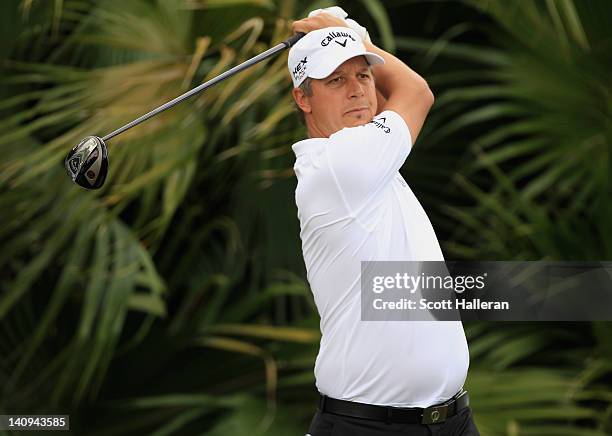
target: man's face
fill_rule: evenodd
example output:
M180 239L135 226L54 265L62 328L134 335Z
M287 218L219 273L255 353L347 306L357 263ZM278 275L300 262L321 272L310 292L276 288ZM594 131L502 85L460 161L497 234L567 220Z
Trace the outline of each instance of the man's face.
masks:
M376 115L377 105L376 91L374 79L371 69L364 56L357 56L346 61L342 64L330 75L323 79L312 79L312 96L304 96L301 90L294 90L294 94L298 103L305 112L307 126L311 137L327 137L346 127L353 127L366 124ZM301 98L296 95L296 91L300 94Z

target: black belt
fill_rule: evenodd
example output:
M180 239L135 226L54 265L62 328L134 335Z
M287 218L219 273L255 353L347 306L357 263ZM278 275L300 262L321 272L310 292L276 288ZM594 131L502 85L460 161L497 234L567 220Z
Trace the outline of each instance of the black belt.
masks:
M448 418L455 415L464 408L469 406L469 397L467 391L462 390L450 399L440 404L424 408L404 408L366 404L336 399L325 396L320 394L319 405L318 409L322 412L352 417L368 419L380 421L384 421L388 423L410 423L433 424L444 422Z

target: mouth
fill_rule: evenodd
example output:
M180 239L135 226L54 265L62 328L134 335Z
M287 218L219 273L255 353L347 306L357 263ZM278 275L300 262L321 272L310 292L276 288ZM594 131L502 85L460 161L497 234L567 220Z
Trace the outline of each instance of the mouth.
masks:
M345 115L351 114L355 114L368 110L368 107L364 106L362 107L360 107L352 109L346 112L345 111Z

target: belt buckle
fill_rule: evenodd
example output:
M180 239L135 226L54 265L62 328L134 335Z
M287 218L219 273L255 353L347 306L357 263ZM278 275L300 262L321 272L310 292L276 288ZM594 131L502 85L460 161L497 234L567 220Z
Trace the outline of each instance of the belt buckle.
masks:
M446 418L448 410L448 405L443 405L439 406L435 406L424 409L422 419L422 424L432 424L444 422Z

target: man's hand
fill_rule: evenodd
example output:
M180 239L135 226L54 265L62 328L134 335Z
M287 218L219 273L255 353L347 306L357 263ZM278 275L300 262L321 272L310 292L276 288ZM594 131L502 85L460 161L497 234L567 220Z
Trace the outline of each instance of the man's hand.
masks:
M347 13L341 7L336 6L321 9L317 9L312 11L307 15L310 17L323 13L328 13L339 18L344 20L346 25L357 33L360 37L363 42L371 42L367 29L355 21L349 18Z
M349 27L344 20L327 13L320 13L320 14L300 20L292 22L292 29L294 33L300 32L307 33L311 31L331 27Z

